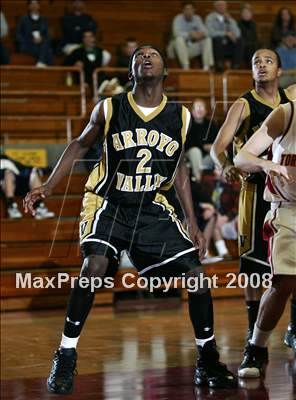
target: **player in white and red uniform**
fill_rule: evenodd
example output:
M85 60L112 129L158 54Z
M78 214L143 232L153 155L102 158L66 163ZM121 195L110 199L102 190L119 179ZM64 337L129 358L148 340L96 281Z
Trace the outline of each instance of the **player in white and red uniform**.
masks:
M275 109L264 122L260 128L249 140L235 158L235 165L247 172L254 172L263 171L267 174L267 178L264 198L271 203L271 208L265 217L264 233L269 242L269 258L273 274L272 287L266 291L262 298L253 336L246 350L244 359L239 369L239 377L258 377L263 373L265 356L267 349L266 344L269 337L275 327L283 312L287 301L291 294L296 292L296 176L296 101L294 100ZM271 150L269 160L259 157L269 146ZM290 330L294 330L292 346L295 350L296 340L296 326L291 325Z

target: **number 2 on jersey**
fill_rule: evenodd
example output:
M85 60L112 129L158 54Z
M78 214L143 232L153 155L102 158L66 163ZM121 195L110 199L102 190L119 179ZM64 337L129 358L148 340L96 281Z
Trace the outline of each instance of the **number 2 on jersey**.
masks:
M137 174L150 174L151 172L151 167L145 167L145 165L152 157L151 151L147 149L142 149L140 150L139 150L136 157L139 158L143 157L142 158L139 162L136 171Z

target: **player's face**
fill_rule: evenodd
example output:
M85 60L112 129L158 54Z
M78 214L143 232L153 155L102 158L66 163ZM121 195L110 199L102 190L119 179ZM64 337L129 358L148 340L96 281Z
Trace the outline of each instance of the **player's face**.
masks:
M278 65L276 54L272 51L268 50L258 50L254 55L252 59L252 65L253 79L257 82L268 82L276 80L280 75L281 70Z
M132 65L132 74L135 78L136 81L144 79L148 79L160 77L163 77L164 73L164 66L162 58L158 51L153 48L147 47L139 49L139 51L134 55Z

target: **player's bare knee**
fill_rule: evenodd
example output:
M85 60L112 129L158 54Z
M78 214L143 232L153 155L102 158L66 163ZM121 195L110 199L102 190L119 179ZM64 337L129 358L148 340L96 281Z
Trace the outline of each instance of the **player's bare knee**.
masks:
M296 288L296 277L294 276L289 275L283 276L285 275L280 275L275 278L273 283L273 287L276 291L278 293L282 296L286 296L287 297L291 295Z
M196 266L186 273L186 287L189 292L194 295L200 295L206 293L210 287L210 278L206 276L204 269L202 266Z
M90 278L95 277L99 277L103 278L106 272L108 265L108 260L106 257L99 255L90 255L84 259L82 267L80 276Z

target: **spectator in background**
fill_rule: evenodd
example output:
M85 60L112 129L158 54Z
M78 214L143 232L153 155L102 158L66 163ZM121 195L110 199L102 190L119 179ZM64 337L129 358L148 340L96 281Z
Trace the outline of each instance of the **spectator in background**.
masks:
M206 18L206 24L209 34L213 41L214 56L215 60L215 65L218 72L224 70L224 62L225 58L231 58L231 68L235 69L239 68L241 63L243 50L241 38L241 33L236 21L231 17L227 10L227 1L214 1L214 7L215 11L209 14Z
M9 31L7 22L5 17L2 11L0 13L0 65L4 65L9 64L9 55L8 51L2 42L3 39L8 36L8 31Z
M282 7L278 12L272 28L271 39L271 45L273 49L275 49L285 43L290 46L289 40L293 42L295 39L295 29L294 20L293 16L291 12L288 8Z
M246 3L241 6L240 20L238 22L239 28L240 28L243 45L243 60L248 68L251 68L251 62L252 56L256 50L260 47L258 38L257 33L257 29L256 24L253 19L253 14L252 9L250 4Z
M186 2L183 7L183 13L175 16L172 26L172 38L167 49L168 57L173 59L176 55L179 62L183 69L187 69L190 68L190 59L201 55L204 70L208 70L214 65L212 45L212 41L208 36L208 31L200 17L195 14L195 8L192 2Z
M105 66L109 63L111 58L111 54L106 50L104 50L99 47L97 47L95 34L91 31L84 31L82 39L82 45L71 53L66 59L65 62L66 65L74 65L83 68L85 76L85 80L88 85L92 88L92 80L93 82L92 74L95 69L100 67Z
M137 48L139 45L136 39L131 37L127 38L124 44L120 46L119 55L118 53L117 67L128 68L129 66L130 57Z
M128 69L129 65L129 61L131 56L136 49L139 45L138 41L134 38L131 37L126 39L125 43L120 46L118 54L117 63L117 67L126 68ZM118 73L118 77L120 84L123 87L127 90L131 89L132 85L132 81L128 79L128 75L125 71L124 73Z
M22 16L17 26L16 37L20 52L30 54L36 58L37 62L36 66L41 67L53 64L53 54L50 45L50 40L48 30L48 20L40 15L40 4L39 0L28 0L28 15Z
M62 24L63 38L62 42L63 52L66 55L70 55L69 54L80 46L82 42L83 32L90 31L96 34L97 30L97 25L95 20L89 15L84 12L85 4L83 0L72 0L72 11L64 15L62 19Z
M280 57L282 66L281 67L283 71L290 71L295 72L289 75L284 73L280 78L280 84L282 87L286 87L294 83L295 83L296 55L296 33L293 16L291 12L288 8L283 8L279 10L277 16L273 26L271 40L272 45L276 50Z
M21 212L15 199L15 196L24 196L28 191L40 186L42 184L40 176L40 170L30 166L26 166L1 153L0 158L0 184L1 190L5 197L7 208L7 214L10 219L19 219L23 217ZM47 209L43 201L39 201L34 205L35 211L34 217L39 220L48 218L52 218L56 215Z
M197 99L193 102L192 111L192 123L185 146L186 156L190 164L192 171L192 175L198 183L201 179L202 170L211 170L215 167L210 156L210 152L213 141L214 142L218 132L218 128L214 121L209 119L207 116L207 107L205 101L201 99Z

